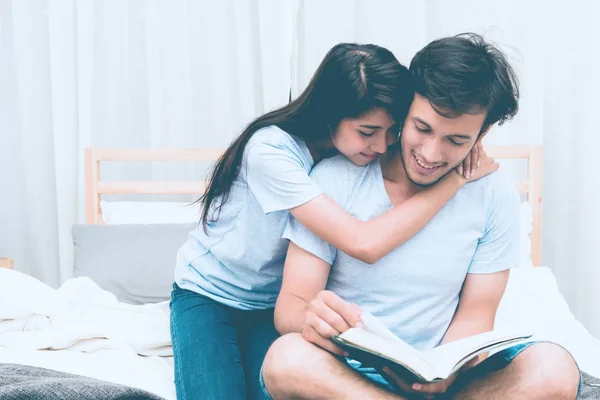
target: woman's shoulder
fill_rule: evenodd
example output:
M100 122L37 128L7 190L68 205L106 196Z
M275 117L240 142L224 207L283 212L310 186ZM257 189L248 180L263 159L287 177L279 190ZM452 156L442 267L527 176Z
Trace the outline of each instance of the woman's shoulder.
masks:
M273 160L287 161L292 160L308 171L312 168L313 161L307 146L302 140L292 136L283 130L276 126L269 126L256 131L250 139L244 150L244 156L250 163L269 163Z
M262 144L277 147L284 147L295 146L296 142L292 136L288 133L275 125L270 125L260 129L255 132L250 139L247 146L252 146L258 144Z

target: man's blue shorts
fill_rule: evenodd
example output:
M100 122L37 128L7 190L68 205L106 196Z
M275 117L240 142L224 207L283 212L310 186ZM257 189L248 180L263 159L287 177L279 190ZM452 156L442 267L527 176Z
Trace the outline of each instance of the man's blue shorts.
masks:
M527 348L538 342L531 342L511 347L498 352L490 356L482 362L467 372L464 377L466 379L484 375L487 373L505 368L514 358ZM398 392L375 368L369 367L362 367L361 363L355 360L349 359L345 359L349 366L363 375L377 385L393 392ZM271 399L264 383L263 376L261 370L260 379L260 383L268 399ZM582 386L582 380L580 379L578 394L578 399Z

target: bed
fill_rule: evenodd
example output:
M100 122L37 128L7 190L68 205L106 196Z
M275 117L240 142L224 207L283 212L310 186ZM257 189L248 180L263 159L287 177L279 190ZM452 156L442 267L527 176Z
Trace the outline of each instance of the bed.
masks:
M198 210L181 202L104 201L103 195L139 194L200 195L206 186L204 181L101 181L101 170L106 163L136 161L214 161L222 153L222 149L87 149L85 153L86 199L86 224L73 226L74 262L73 277L56 290L26 275L0 268L0 366L9 365L39 367L139 389L163 399L174 399L173 364L169 333L168 302L176 251L198 220ZM528 147L493 147L486 150L504 166L505 160L518 160L524 164L523 179L517 179L514 184L522 194L521 223L522 265L512 270L508 286L497 315L496 325L529 328L541 339L553 340L571 351L582 369L600 377L600 344L572 315L559 290L551 270L541 264L542 192L542 147Z

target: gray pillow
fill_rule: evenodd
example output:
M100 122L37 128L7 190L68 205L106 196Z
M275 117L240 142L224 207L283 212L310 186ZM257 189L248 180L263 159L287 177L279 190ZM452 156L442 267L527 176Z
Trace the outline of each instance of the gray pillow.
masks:
M73 225L72 232L74 248L74 277L86 276L90 278L103 289L115 294L118 300L131 304L139 304L159 302L169 300L178 248L184 244L190 231L195 228L196 224L100 225L82 225Z

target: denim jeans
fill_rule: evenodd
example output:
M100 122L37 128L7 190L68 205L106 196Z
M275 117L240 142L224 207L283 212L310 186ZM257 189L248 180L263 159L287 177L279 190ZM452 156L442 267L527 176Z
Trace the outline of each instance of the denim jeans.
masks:
M260 369L268 348L278 336L273 323L273 309L248 311L231 308L207 297L179 287L173 283L170 306L170 323L174 357L175 382L178 399L234 400L243 399L261 400L265 398L259 380Z

